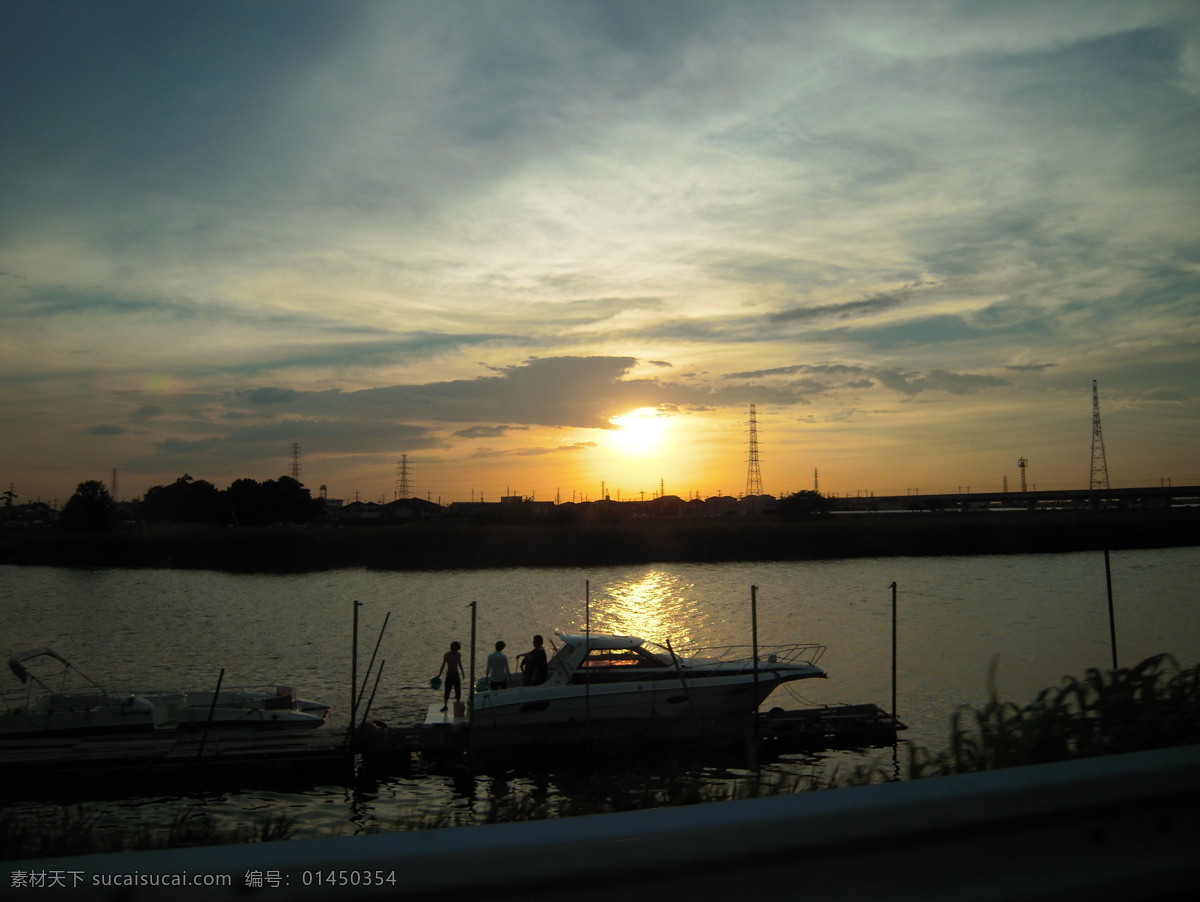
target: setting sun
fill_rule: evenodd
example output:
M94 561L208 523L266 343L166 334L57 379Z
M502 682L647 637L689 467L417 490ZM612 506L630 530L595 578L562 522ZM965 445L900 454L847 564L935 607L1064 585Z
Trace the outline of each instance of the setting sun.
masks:
M613 446L629 454L649 454L656 450L663 437L667 419L654 407L642 407L623 415L610 418L610 422L617 426L612 435Z

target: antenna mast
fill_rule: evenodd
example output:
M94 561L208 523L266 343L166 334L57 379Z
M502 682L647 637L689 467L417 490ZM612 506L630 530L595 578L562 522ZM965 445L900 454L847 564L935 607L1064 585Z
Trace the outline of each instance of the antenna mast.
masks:
M301 462L300 446L298 442L293 442L291 448L291 478L298 482L300 481L301 467Z
M762 481L759 460L756 413L756 404L750 404L749 433L749 454L746 490L746 496L755 496L763 494Z
M1108 490L1110 486L1103 439L1102 435L1097 383L1094 379L1092 385L1092 433L1091 460L1089 490Z

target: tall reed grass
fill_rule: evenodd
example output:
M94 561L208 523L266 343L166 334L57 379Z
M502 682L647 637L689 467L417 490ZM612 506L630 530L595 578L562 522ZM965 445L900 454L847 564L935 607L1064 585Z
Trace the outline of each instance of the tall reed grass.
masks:
M1200 666L1181 670L1173 657L1160 653L1132 667L1108 671L1090 668L1082 678L1064 677L1060 685L1042 690L1031 704L1022 706L999 699L995 690L994 671L989 675L990 701L980 708L962 707L953 715L948 749L934 755L915 747L909 754L908 778L916 778L1070 760L1109 754L1200 743Z
M147 823L132 831L124 827L103 824L98 815L75 805L65 805L50 813L0 813L0 860L30 859L133 850L269 842L287 839L293 832L295 819L289 814L266 815L251 825L223 826L207 812L184 811L165 823Z

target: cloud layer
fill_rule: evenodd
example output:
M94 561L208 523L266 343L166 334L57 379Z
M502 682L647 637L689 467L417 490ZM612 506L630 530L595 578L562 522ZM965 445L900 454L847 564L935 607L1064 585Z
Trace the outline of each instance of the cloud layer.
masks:
M186 472L218 482L285 473L292 442L303 445L306 481L340 494L389 495L398 456L411 456L416 490L454 500L477 488L546 496L565 487L731 491L744 476L746 406L757 404L767 490L805 488L817 466L828 490L996 486L1024 455L1046 485L1076 485L1088 475L1091 379L1102 385L1111 474L1121 483L1200 481L1195 460L1200 415L1200 202L1200 16L1191 2L968 3L488 2L478 4L221 2L15 4L0 38L0 380L5 396L0 477L22 496L64 497L78 481L120 470L130 495ZM623 457L609 444L614 416L645 406L671 421L675 447Z

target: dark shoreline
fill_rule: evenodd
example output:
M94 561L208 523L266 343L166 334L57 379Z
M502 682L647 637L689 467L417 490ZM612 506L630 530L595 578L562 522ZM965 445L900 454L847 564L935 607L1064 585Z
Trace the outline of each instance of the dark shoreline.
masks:
M113 568L205 569L239 573L297 573L359 568L400 571L518 567L597 566L631 564L844 559L862 557L1050 553L1200 545L1200 508L865 514L832 516L791 522L764 516L681 519L637 519L609 522L499 524L443 519L384 526L244 528L145 526L102 533L70 533L57 530L6 531L0 535L0 564L94 569Z

